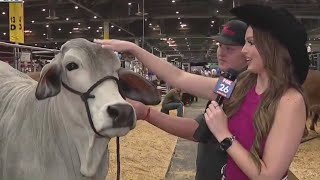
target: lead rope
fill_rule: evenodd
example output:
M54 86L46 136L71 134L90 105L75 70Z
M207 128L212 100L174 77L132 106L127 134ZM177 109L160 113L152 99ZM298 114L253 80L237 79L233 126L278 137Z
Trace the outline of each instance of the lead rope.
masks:
M90 111L89 105L87 100L90 98L95 98L95 96L90 94L93 89L95 88L103 82L109 79L112 79L116 81L118 85L119 92L124 99L126 99L121 90L119 86L119 80L112 76L106 76L98 81L88 89L88 91L84 93L82 93L73 89L67 85L63 82L62 83L63 87L70 91L71 92L80 96L85 105L89 122L90 125L92 129L98 136L103 137L107 137L102 135L95 129L95 128L93 123ZM117 164L117 180L120 180L120 171L121 173L120 164L120 138L118 137L116 137L116 145L117 151L116 149L117 156L116 154Z
M116 137L117 155L116 154L117 158L117 180L120 180L120 170L121 172L120 167L120 138L118 137Z
M116 151L117 155L116 153L117 161L117 180L120 180L120 177L121 173L120 175L121 170L120 161L120 137L116 137L116 146L117 150ZM118 89L120 94L125 101L126 99L126 98L123 93L121 88L120 87L118 82Z

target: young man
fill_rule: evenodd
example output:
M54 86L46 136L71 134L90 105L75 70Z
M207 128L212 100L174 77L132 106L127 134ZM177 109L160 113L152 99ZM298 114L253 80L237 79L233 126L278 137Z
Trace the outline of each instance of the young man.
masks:
M219 144L212 135L206 124L205 120L201 114L196 120L188 118L171 116L148 107L141 103L136 101L132 101L127 99L134 107L136 111L137 119L145 118L145 120L157 127L173 135L190 140L199 142L197 162L197 171L196 180L221 180L221 168L226 162L226 154L222 152L217 148ZM217 81L217 79L210 78L188 73L177 68L166 62L158 60L159 58L144 50L131 42L116 40L95 40L95 42L102 45L102 47L119 52L130 52L141 62L167 82L172 85L186 91L191 94L211 100L215 98L213 91L214 86ZM222 31L218 36L214 37L215 40L220 43L217 50L217 56L219 67L222 71L226 71L231 68L237 71L243 71L246 66L246 60L242 53L241 54L242 47L245 43L244 39L247 26L245 23L237 20L233 20L226 23Z
M199 116L196 119L200 126L196 130L194 136L195 140L199 141L197 155L197 162L196 160L197 167L196 176L195 180L221 180L221 170L222 166L226 163L227 154L219 150L219 144L217 140L212 135L212 133L208 132L208 128L204 119L203 115ZM218 62L219 70L226 71L230 68L240 72L246 69L247 64L245 58L241 52L242 48L245 43L245 35L247 26L244 22L237 20L231 20L225 24L221 33L212 39L216 40L219 44L217 51L217 58Z

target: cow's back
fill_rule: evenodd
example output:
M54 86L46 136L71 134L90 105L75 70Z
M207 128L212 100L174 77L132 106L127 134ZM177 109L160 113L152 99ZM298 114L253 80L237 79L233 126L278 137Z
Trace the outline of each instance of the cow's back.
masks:
M32 79L27 75L13 68L8 64L1 61L0 62L0 124L2 120L3 122L3 115L8 113L12 115L10 111L14 111L16 107L24 103L25 102L20 100L24 98L26 99L35 88L37 84L37 82Z

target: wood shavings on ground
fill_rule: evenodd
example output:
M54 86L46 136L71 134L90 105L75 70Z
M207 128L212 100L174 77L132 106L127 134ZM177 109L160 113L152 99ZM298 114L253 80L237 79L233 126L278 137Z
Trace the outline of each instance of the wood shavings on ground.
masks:
M297 153L290 167L290 169L295 175L300 180L319 180L320 178L320 139L318 136L318 138L311 140L300 145ZM317 132L312 131L309 131L310 136L314 135ZM320 126L316 127L316 131L320 132ZM307 127L309 127L310 121L310 119L307 123Z
M131 131L128 135L120 138L120 145L121 167L121 180L163 180L170 165L172 155L174 151L177 141L177 137L173 136L146 122L139 120L135 129ZM109 144L110 156L109 170L107 180L116 180L116 140L114 137ZM176 116L176 111L171 111L170 115ZM156 107L159 109L159 106Z

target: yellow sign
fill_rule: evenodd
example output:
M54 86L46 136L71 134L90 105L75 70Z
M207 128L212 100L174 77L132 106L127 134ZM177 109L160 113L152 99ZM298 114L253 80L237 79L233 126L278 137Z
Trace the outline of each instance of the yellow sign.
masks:
M103 32L104 30L103 37L105 39L110 39L109 24L111 23L107 21L103 23L105 24L104 25Z
M11 42L24 43L24 10L23 3L9 3L9 28L10 40Z

